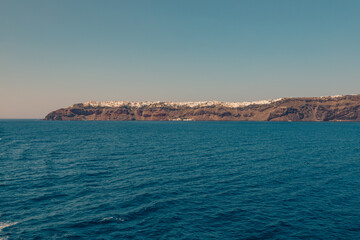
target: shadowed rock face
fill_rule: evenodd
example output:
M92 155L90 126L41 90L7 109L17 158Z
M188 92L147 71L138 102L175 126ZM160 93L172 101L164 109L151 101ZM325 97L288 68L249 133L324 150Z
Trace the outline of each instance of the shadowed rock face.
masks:
M125 121L129 120L168 121L192 120L197 121L360 121L360 95L346 95L348 96L332 97L302 98L287 98L268 104L257 104L241 107L225 107L221 105L216 105L203 107L171 106L158 104L138 107L130 106L111 107L91 106L81 104L76 104L71 107L59 109L48 114L43 120L114 120Z

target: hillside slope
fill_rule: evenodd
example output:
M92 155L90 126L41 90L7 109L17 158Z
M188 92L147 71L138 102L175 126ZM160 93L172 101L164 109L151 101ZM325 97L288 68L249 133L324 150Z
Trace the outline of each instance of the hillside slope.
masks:
M103 103L95 102L91 102L75 104L67 108L63 108L49 113L43 120L117 120L121 121L134 120L165 121L250 121L360 121L360 95L346 95L346 96L322 97L288 98L250 103L196 102L187 103L161 102L107 102Z

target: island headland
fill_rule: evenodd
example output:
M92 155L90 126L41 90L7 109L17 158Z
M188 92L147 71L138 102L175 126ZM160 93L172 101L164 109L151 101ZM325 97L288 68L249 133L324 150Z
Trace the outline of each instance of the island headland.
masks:
M141 102L117 101L110 101L100 102L92 101L75 104L69 107L56 110L51 112L45 116L44 120L109 120L128 121L132 120L151 121L360 121L360 95L336 95L338 96L317 97L283 98L272 100L266 100L251 102L222 102L214 101L192 102L163 102L159 101L153 102L149 101Z

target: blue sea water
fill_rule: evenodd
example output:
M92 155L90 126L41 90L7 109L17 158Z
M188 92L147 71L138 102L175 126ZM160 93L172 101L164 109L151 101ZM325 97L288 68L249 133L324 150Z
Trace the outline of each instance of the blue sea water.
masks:
M0 238L5 239L360 239L360 123L318 123L220 122L53 122L37 120L0 120Z

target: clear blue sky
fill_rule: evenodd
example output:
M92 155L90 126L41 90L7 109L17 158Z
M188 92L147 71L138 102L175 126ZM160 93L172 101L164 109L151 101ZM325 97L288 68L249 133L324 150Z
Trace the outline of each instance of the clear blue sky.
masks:
M82 0L33 1L0 0L0 118L41 118L52 110L88 100L134 100L190 101L205 100L236 101L264 99L293 96L315 96L360 93L360 1L340 0L336 1L326 0L272 0L240 0L232 1L188 0L140 1L134 0L98 1Z

